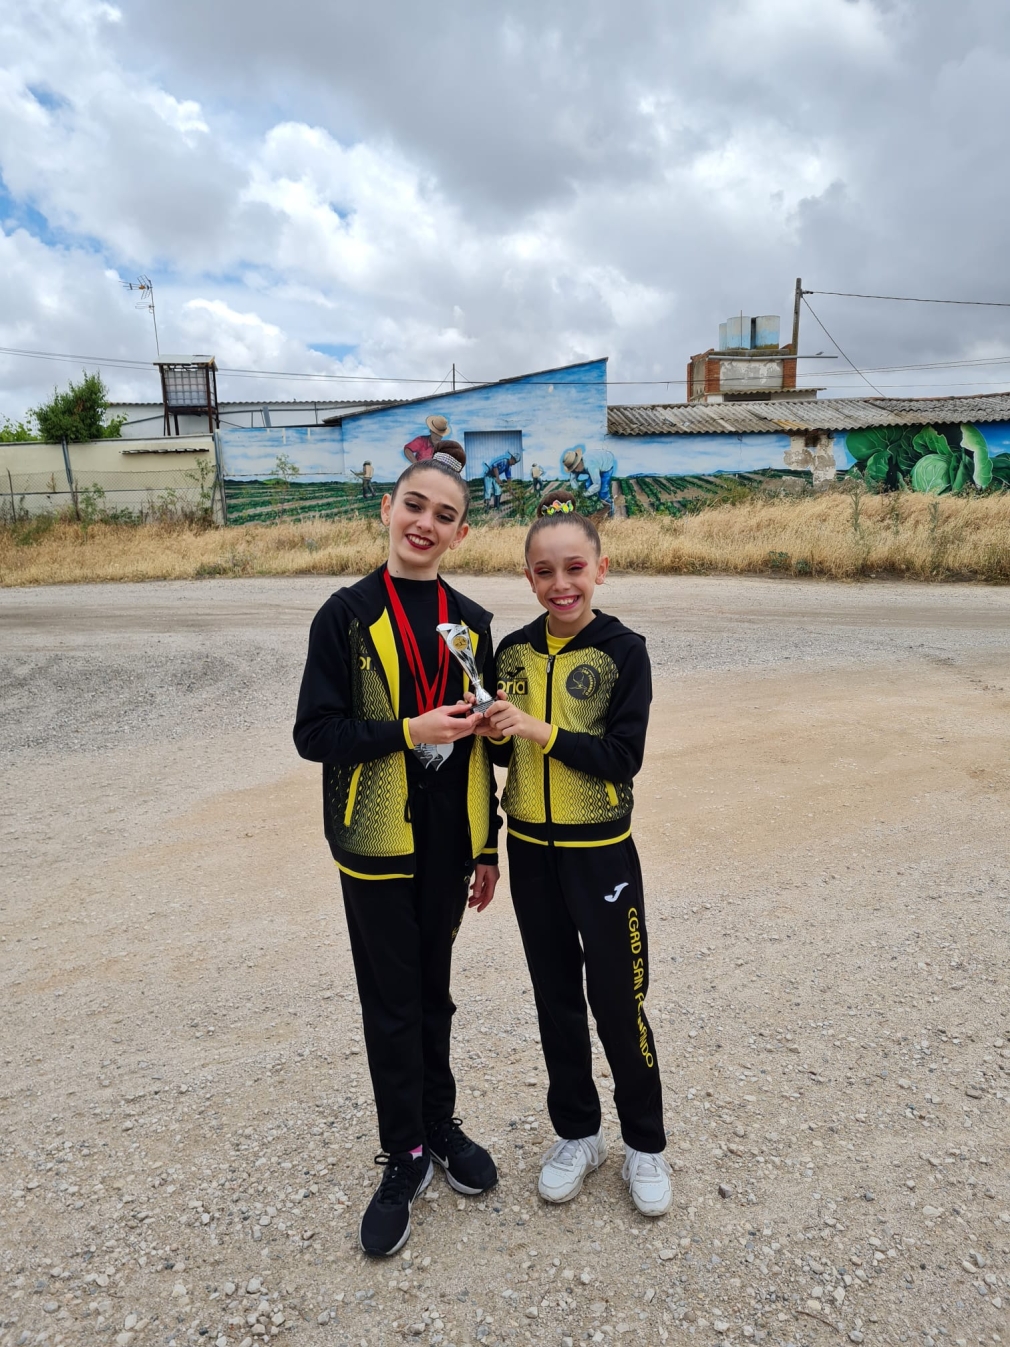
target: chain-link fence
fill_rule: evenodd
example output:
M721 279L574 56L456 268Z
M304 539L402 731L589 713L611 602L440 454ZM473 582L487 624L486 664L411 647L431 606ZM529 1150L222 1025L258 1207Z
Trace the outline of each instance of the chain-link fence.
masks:
M64 471L13 473L7 468L0 472L0 521L10 523L43 514L95 522L101 521L135 523L151 520L187 519L206 520L214 514L215 476L213 466L209 461L189 468L98 471L73 475L69 481Z

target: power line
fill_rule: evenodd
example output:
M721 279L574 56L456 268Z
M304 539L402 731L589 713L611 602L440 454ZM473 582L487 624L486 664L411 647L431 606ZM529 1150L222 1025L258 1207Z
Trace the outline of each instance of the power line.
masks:
M342 382L384 382L437 385L445 381L445 376L440 380L398 376L339 375L320 372L300 372L269 370L255 370L218 366L218 373L251 377L333 381ZM136 370L152 371L155 367L151 362L133 360L126 358L37 351L20 348L0 347L0 355L76 363L81 362L91 365Z
M802 295L811 294L902 302L983 307L1010 307L1010 301L984 301L912 297L856 293L857 292L834 292L803 289Z
M154 368L151 362L136 361L125 358L109 357L101 357L34 351L25 349L0 347L0 354L19 357L43 359L54 361L84 362L89 364L149 370Z
M826 328L808 302L805 297L805 292L802 293L803 302L815 320L838 351L854 371L858 375L880 396L885 396L873 383L851 360Z
M446 376L439 380L404 376L377 376L332 374L316 371L255 370L238 367L219 367L219 372L234 377L265 378L303 381L391 383L439 386L446 381ZM1010 364L1010 355L872 367L861 370L847 357L804 297L807 307L825 334L855 372L866 382L866 373L894 373L928 370L983 368ZM0 347L0 356L27 358L148 372L154 368L151 362L121 357L100 357L88 355L39 351L22 348ZM608 380L608 386L653 387L685 386L685 378ZM843 370L820 369L815 377L836 379L846 377ZM471 387L487 386L498 380L472 381L456 370L457 378ZM568 386L598 381L580 380L565 380ZM804 291L804 295L840 293L834 292Z
M866 367L865 373L892 373L936 369L984 368L1010 363L1010 355L1007 356L985 357L974 359L914 363L905 365L872 367ZM817 378L836 378L845 377L845 370L820 370L815 373Z

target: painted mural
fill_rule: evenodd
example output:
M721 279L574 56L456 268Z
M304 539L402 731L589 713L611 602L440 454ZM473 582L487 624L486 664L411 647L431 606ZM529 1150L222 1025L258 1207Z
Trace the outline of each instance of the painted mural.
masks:
M298 465L300 480L350 482L369 461L374 483L393 482L409 460L430 455L442 439L460 443L482 478L488 450L495 437L508 436L522 446L511 476L529 480L530 465L536 461L550 476L560 476L560 455L578 443L589 452L601 451L606 434L606 360L597 360L345 416L339 425L292 428L222 428L220 433L225 476L236 479L253 479L271 475L277 456L284 453Z
M223 428L219 437L231 522L309 515L378 514L381 497L408 464L444 451L464 462L474 519L531 518L542 493L554 485L572 486L586 510L631 515L648 510L678 515L709 493L723 493L726 475L749 481L826 485L847 471L876 489L901 487L937 492L1010 486L1010 423L916 426L853 431L622 435L607 434L607 361L598 359L466 389L350 413L334 426Z
M598 360L345 416L339 425L296 428L224 428L220 433L223 472L228 485L229 515L233 522L310 514L377 513L382 495L410 462L426 460L439 450L464 458L476 513L523 515L529 501L550 486L577 477L591 494L610 504L609 484L618 461L606 445L606 360Z
M1010 487L1010 451L991 452L1007 443L1007 425L1003 423L982 426L966 423L957 425L884 427L850 432L845 438L846 454L854 461L847 474L861 479L870 487L879 490L909 489L938 495L963 490L970 486L983 491L994 484Z
M709 475L719 473L747 473L785 466L784 459L791 442L788 434L776 432L758 432L745 434L718 434L607 436L603 446L612 452L617 464L615 476Z

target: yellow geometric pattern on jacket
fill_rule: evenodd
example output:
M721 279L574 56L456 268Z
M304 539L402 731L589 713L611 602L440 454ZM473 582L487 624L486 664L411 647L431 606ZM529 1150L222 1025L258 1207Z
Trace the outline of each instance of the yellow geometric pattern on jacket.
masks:
M553 727L602 737L605 732L609 701L618 676L617 664L604 652L594 647L566 649L554 657L550 676L551 700L549 716L547 710L548 671L549 657L523 641L498 650L498 686L513 704L540 721L549 720ZM633 793L630 783L615 783L569 768L532 741L514 737L507 781L501 802L511 822L546 823L548 801L552 823L575 826L608 823L624 818L633 808Z
M365 857L403 858L412 856L414 849L413 831L407 809L407 775L403 750L359 764L337 768L330 774L328 808L335 841L344 851ZM368 629L371 646L359 621L354 621L349 632L352 655L352 714L359 719L378 721L400 720L399 660L389 614L385 611ZM490 766L482 739L474 739L469 764L467 800L472 850L475 860L485 846L489 827L490 789ZM401 877L397 875L372 876L363 873L362 878ZM475 653L479 636L471 631Z

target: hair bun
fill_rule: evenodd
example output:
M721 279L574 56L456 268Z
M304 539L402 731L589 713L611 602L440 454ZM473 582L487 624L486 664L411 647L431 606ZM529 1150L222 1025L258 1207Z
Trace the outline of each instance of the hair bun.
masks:
M554 517L560 515L571 515L578 514L575 495L570 491L563 489L556 489L547 493L537 507L537 518Z
M430 461L436 462L456 472L461 472L466 463L466 454L463 446L453 439L442 439L438 445Z

